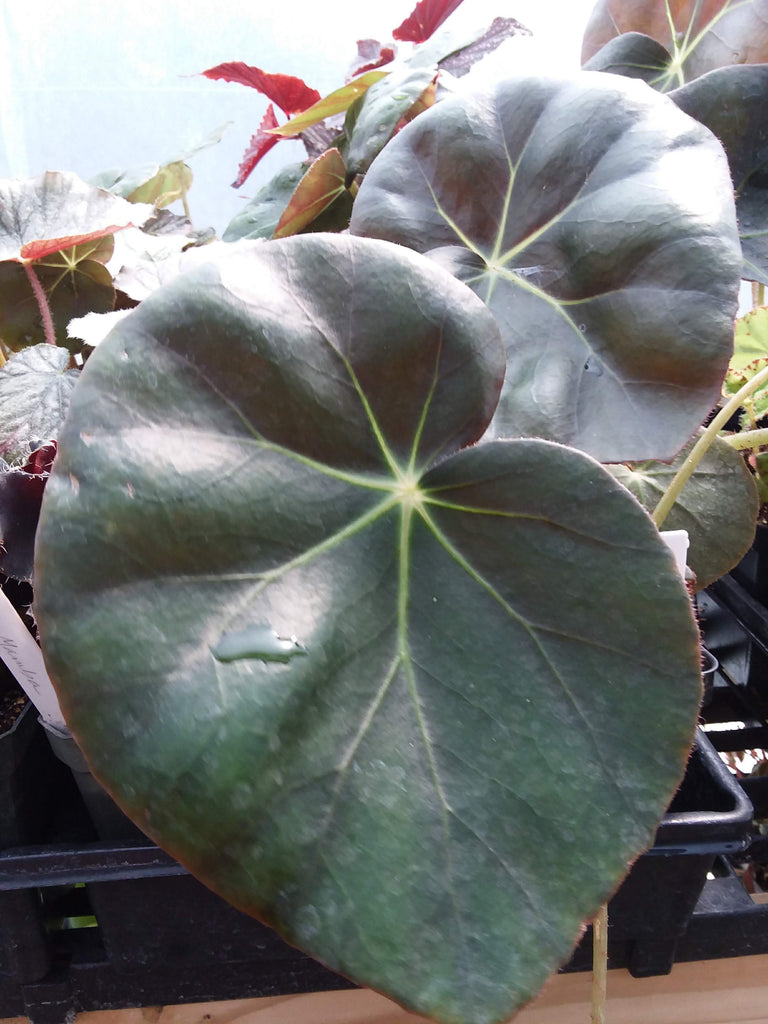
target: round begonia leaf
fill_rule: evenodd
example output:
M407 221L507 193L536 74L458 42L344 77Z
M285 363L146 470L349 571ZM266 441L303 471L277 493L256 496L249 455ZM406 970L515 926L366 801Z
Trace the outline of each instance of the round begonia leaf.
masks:
M758 501L754 479L746 465L743 456L722 439L717 437L683 489L663 524L664 530L687 530L689 537L688 565L696 576L696 589L702 589L723 576L738 563L749 548L754 538ZM648 511L652 512L694 445L695 437L671 463L650 462L642 464L612 466L611 471L637 498Z
M67 251L76 255L72 263L55 263L56 256L48 256L45 263L33 263L32 269L46 296L54 326L57 343L76 350L82 347L77 340L67 338L67 327L71 320L91 312L108 312L114 308L115 294L112 277L102 262L77 256L77 248ZM13 351L47 342L40 309L25 269L22 263L10 260L0 263L0 336L7 347Z
M672 458L716 403L731 349L741 260L728 164L715 136L643 83L611 75L585 72L570 79L526 77L507 80L488 92L443 100L403 129L372 164L356 198L351 223L352 233L389 239L429 254L468 283L496 314L507 349L507 377L492 436L542 436L576 446L606 462Z
M768 60L768 0L630 0L598 0L585 29L582 51L582 62L586 63L613 38L632 31L642 33L654 39L669 51L671 59L665 74L653 82L654 86L666 92L716 68L738 64L759 64Z
M152 214L152 207L141 204L132 204L104 189L86 184L74 174L61 172L48 172L34 179L6 179L0 182L0 260L23 259L39 259L54 252L109 235L127 225L139 225Z
M36 548L36 609L46 660L71 728L96 774L136 822L213 889L334 969L446 1024L486 1024L507 1019L567 956L582 927L648 843L684 768L701 694L696 624L671 556L641 506L596 461L541 439L476 444L493 413L503 378L503 347L489 310L462 284L420 255L382 241L314 234L267 242L186 274L147 298L97 348L82 372L47 489Z

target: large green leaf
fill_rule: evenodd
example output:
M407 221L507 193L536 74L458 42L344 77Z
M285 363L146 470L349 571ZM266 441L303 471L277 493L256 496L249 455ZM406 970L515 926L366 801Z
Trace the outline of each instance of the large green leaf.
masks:
M757 493L753 477L746 466L743 456L722 439L716 439L683 489L681 494L663 524L664 529L688 531L690 543L688 564L696 576L696 589L702 589L725 574L739 562L753 541L758 507ZM649 512L654 509L693 446L692 440L671 464L654 462L611 467L611 471L638 499Z
M399 246L346 236L311 235L266 242L185 275L147 298L93 353L77 386L44 504L37 544L36 607L46 658L71 727L97 774L139 824L213 888L337 970L446 1022L499 1022L534 994L647 843L683 770L700 699L697 634L685 592L670 556L640 505L600 466L578 452L539 439L473 445L492 415L503 375L503 351L493 319L471 292L431 262Z
M524 78L508 80L487 93L442 101L400 132L373 163L354 203L351 232L382 237L433 255L470 284L495 313L507 346L508 367L504 393L492 428L497 436L540 435L577 446L605 462L672 458L716 403L731 348L740 262L731 184L725 157L714 136L644 84L615 76L586 72L574 79Z
M740 235L744 258L744 279L768 283L768 123L766 117L768 106L768 65L730 67L716 70L669 94L680 108L710 129L722 143L727 154L735 191Z
M598 0L586 27L582 51L582 62L587 62L612 39L624 33L639 32L651 37L666 48L671 58L664 74L653 81L654 86L664 91L675 88L713 69L735 64L758 64L768 60L768 20L765 0Z

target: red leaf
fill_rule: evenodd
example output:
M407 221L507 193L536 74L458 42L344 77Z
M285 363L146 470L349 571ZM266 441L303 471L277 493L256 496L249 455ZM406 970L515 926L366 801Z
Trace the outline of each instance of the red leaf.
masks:
M330 148L313 163L299 183L283 213L273 234L274 239L299 233L335 202L345 191L346 167L338 149Z
M75 235L57 238L34 240L23 245L18 254L22 260L38 260L71 247L106 237L124 229L127 225L112 225L99 230L79 235Z
M223 80L245 85L255 89L275 104L289 117L306 109L321 98L319 92L307 86L302 79L288 75L267 73L258 68L249 66L242 62L227 62L202 72L205 77L215 80Z
M48 475L51 470L53 462L57 452L57 441L50 441L31 453L22 471L32 475Z
M270 103L256 133L251 139L238 170L238 175L231 187L238 188L243 184L262 158L280 141L281 136L268 134L266 130L278 127L273 105Z
M357 41L358 55L349 72L347 81L370 70L376 69L393 61L395 54L394 48L390 46L382 47L378 40L367 39Z
M419 0L414 10L393 32L393 38L400 41L423 42L430 38L437 28L458 8L463 0Z

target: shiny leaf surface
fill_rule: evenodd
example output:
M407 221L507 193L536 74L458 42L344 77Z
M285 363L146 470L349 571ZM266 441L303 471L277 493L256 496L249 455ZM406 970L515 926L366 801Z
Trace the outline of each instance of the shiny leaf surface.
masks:
M738 64L759 64L768 60L768 0L598 0L586 27L582 50L582 61L587 62L610 40L623 33L640 32L656 40L671 54L671 60L664 74L652 83L662 91L670 91L713 69Z
M431 262L399 246L347 236L304 235L267 243L190 272L146 299L96 350L82 373L46 493L36 549L36 608L45 655L71 726L98 776L142 827L220 893L337 970L441 1021L486 1024L507 1019L567 956L579 930L648 842L684 767L700 696L697 635L686 594L667 549L635 500L593 459L542 440L475 445L493 413L503 375L503 350L493 318L470 291Z
M583 65L584 71L597 71L621 75L631 78L638 78L653 86L663 83L672 59L670 54L660 43L646 35L636 32L628 32L612 39Z
M768 65L729 67L714 71L669 94L680 108L710 129L722 143L727 154L735 191L740 235L744 258L743 277L748 280L768 283L768 121L765 116L768 105Z
M741 258L727 161L714 136L642 83L614 76L586 72L576 79L512 78L487 93L444 100L415 120L388 144L371 167L355 200L351 232L385 238L427 253L471 285L495 313L508 348L505 390L491 430L496 436L539 435L577 446L605 462L672 458L716 403L731 348Z
M402 121L433 83L437 73L437 66L417 67L406 66L397 71L393 71L385 78L371 86L349 111L345 124L346 145L341 148L349 173L364 173L372 161L390 139Z

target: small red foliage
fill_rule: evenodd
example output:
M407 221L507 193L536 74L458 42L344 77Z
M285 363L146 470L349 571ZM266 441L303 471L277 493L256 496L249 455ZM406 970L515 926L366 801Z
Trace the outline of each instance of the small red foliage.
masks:
M46 475L50 473L57 451L57 441L50 441L40 447L31 453L22 471L32 475Z
M423 42L430 38L435 31L461 4L462 0L419 0L414 10L393 32L393 38L400 41Z
M239 167L236 180L232 183L232 187L237 188L242 185L263 157L281 140L280 136L268 134L267 129L276 128L278 124L273 105L270 103L255 135L252 136L247 150Z
M378 40L367 39L357 41L358 52L356 61L353 65L348 77L348 80L366 72L384 66L394 60L395 51L392 46L382 46Z
M301 112L311 106L321 98L318 91L307 86L302 79L289 75L269 73L241 62L226 62L201 73L206 77L215 80L223 80L248 86L255 89L275 104L289 117Z

